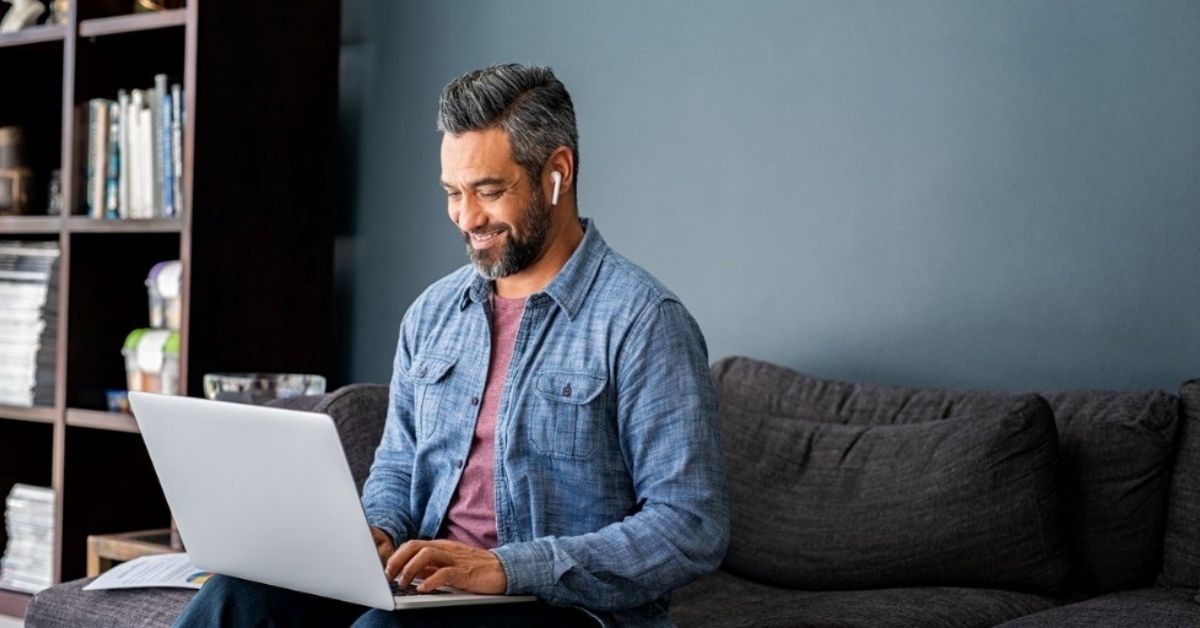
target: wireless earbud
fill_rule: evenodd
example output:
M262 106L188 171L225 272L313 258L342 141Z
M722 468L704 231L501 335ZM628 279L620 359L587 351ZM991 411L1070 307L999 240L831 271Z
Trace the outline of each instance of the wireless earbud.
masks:
M551 204L553 205L557 205L558 198L563 175L558 171L552 171L551 176L554 182Z

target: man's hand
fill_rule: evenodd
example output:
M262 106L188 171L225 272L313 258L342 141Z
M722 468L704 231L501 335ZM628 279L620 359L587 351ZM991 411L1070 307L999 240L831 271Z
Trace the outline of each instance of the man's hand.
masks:
M415 577L423 577L424 581L417 589L424 593L444 585L479 594L503 594L507 589L507 579L504 569L497 556L489 551L446 540L409 541L402 544L387 561L385 571L389 581L399 576L399 586L406 587Z
M382 564L386 565L388 560L394 552L394 548L391 540L388 534L377 528L371 526L370 531Z

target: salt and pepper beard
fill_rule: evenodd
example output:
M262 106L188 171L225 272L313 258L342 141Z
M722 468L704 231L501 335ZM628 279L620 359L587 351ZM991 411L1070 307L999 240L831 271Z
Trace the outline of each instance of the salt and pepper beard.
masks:
M488 249L476 250L471 243L471 233L463 232L468 257L478 273L486 279L493 280L510 276L532 265L541 255L547 240L551 224L551 213L537 184L532 186L532 197L530 206L523 211L516 225L524 235L519 235L512 224L500 223L508 236L502 250ZM488 230L495 229L493 225L482 228Z

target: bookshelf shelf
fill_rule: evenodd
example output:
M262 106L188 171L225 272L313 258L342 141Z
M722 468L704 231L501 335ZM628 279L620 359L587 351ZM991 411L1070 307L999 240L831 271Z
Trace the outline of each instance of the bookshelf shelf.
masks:
M134 418L129 415L99 411L69 408L66 413L66 422L68 426L121 432L140 433Z
M0 615L24 617L25 609L32 598L32 594L12 590L0 587Z
M182 231L182 221L177 218L172 219L110 220L96 219L75 216L67 220L67 231L74 233L178 233Z
M43 407L20 407L4 405L0 405L0 418L12 420L51 424L55 422L57 415L55 408Z
M67 27L63 25L45 25L28 28L14 33L0 34L0 48L26 46L50 42L63 42L67 33Z
M187 23L187 9L172 9L157 12L86 19L79 22L79 36L86 38L183 26Z
M59 217L49 216L1 216L0 221L0 234L20 234L43 235L57 234L60 230L62 221Z

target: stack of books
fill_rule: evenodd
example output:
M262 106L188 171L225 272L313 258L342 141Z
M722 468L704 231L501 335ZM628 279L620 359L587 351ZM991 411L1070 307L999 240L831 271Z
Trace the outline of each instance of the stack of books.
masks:
M0 404L25 407L54 405L55 357L57 345L59 248L56 242L0 241Z
M32 593L36 593L53 585L53 557L55 493L52 489L18 483L14 485L6 500L5 518L8 540L3 557L0 561L0 587Z
M182 87L178 84L169 85L165 73L154 76L154 87L149 89L119 90L116 100L97 98L88 101L86 204L88 216L99 219L140 219L172 217L178 216L182 208L183 136L186 120Z

